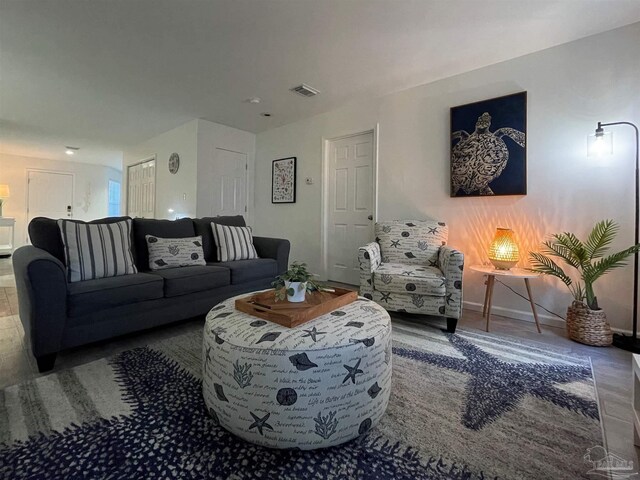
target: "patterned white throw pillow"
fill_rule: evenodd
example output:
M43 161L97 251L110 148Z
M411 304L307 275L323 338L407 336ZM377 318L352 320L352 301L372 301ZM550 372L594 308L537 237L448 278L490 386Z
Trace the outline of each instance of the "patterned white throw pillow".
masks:
M184 238L162 238L150 235L145 235L149 254L149 268L152 270L158 270L176 267L200 265L206 265L203 250L201 236Z
M68 282L73 282L138 273L133 261L131 247L131 227L133 222L129 219L112 223L99 223L91 224L79 221L62 219L57 221L63 243L66 261Z
M253 239L250 227L243 227L229 226L211 223L216 247L217 261L232 261L259 258L253 244Z

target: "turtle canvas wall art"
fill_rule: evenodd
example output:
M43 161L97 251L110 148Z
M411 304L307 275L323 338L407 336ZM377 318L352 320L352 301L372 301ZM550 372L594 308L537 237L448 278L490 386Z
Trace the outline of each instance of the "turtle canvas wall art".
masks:
M451 197L511 195L526 195L526 140L527 130L526 119L527 97L526 91L514 94L451 108Z

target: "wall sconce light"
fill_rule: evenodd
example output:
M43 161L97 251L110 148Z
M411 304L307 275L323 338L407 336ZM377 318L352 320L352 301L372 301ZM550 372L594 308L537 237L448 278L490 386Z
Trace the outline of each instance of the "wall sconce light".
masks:
M494 238L489 248L488 255L491 262L497 270L508 270L517 264L519 260L519 250L514 237L514 233L511 229L501 228L497 228Z
M623 121L607 123L598 122L597 128L594 134L588 137L588 156L600 156L614 153L613 152L612 132L605 132L603 127L624 125L632 127L635 131L635 217L634 221L635 229L635 237L634 244L640 243L640 179L639 152L640 148L639 133L638 127L630 122ZM619 348L638 354L640 351L640 340L637 336L638 318L639 277L639 255L637 251L634 255L634 277L633 300L632 329L632 336L627 336L616 332L613 336L613 344Z

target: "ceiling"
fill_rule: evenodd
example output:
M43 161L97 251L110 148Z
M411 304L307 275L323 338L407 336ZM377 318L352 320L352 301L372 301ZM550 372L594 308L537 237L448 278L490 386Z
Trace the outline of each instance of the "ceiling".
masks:
M0 0L0 152L65 160L64 144L81 147L76 160L119 166L123 149L198 117L256 133L336 108L348 102L401 90L632 23L640 21L640 0L623 0L216 0L200 1L162 0ZM289 92L289 88L304 82L322 91L316 98L305 98ZM253 95L263 99L258 106L243 101ZM258 115L265 111L273 114L269 119Z

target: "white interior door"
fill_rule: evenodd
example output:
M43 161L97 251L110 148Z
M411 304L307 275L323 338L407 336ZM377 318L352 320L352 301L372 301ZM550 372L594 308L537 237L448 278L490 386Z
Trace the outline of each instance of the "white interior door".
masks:
M127 214L132 217L140 217L140 205L138 191L139 193L140 186L141 164L130 166L127 169L128 173L127 178Z
M28 171L27 225L34 218L38 216L56 219L73 217L73 190L74 178L72 174L40 171Z
M155 172L156 164L155 159L133 165L128 167L127 180L127 214L132 217L145 218L155 218Z
M143 218L155 218L155 172L156 164L155 160L144 162L141 166L141 207L140 216Z
M212 172L211 172L210 211L212 216L223 215L244 215L246 211L246 186L247 164L247 154L216 148L214 151L214 158L211 164Z
M373 240L373 220L374 190L373 159L374 151L373 132L330 141L328 150L329 158L329 193L328 238L327 249L329 270L328 275L330 280L356 285L359 281L358 248Z

